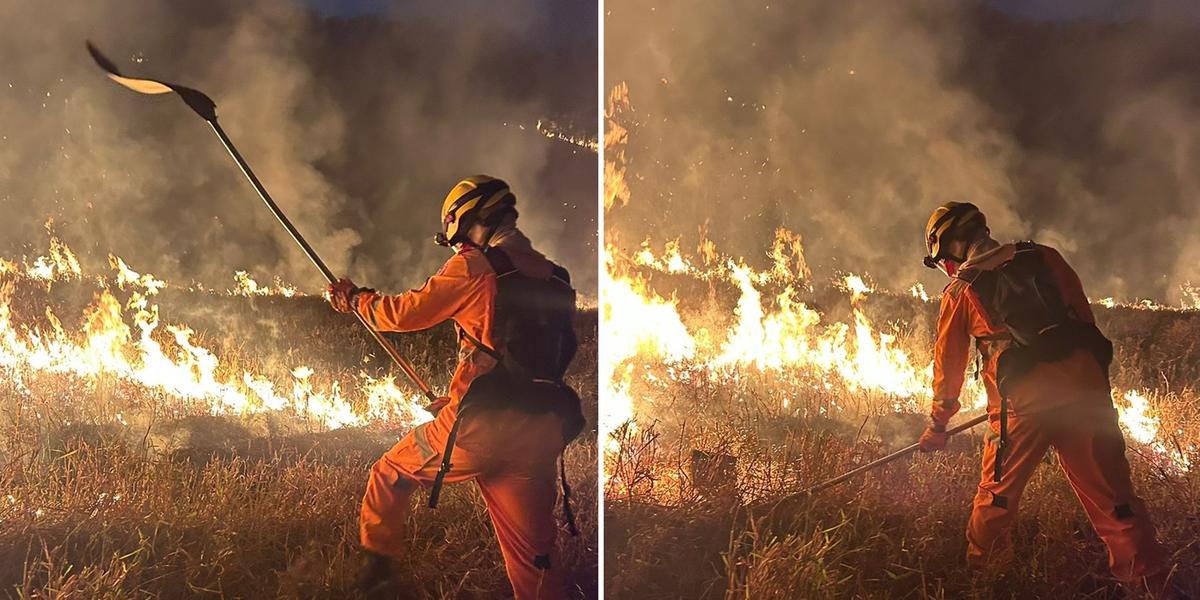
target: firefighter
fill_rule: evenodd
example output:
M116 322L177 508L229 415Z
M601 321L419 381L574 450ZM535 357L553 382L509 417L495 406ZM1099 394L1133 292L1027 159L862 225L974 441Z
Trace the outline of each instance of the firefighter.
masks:
M1134 491L1107 374L1113 348L1095 326L1093 315L1078 276L1055 249L1030 242L1002 245L991 237L985 217L973 204L952 202L935 209L926 226L927 267L938 268L951 279L942 295L936 333L931 422L918 441L923 452L945 448L947 423L960 407L959 396L969 358L969 342L976 339L987 396L990 430L986 436L981 477L967 528L969 566L1002 565L1011 555L1011 532L1024 488L1047 450L1054 447L1060 464L1099 536L1107 544L1111 573L1127 585L1160 593L1166 589L1167 557L1158 542L1148 509Z
M501 327L502 281L523 281L569 291L570 310L574 311L574 296L567 273L536 250L516 225L515 197L503 180L481 175L462 180L448 194L442 206L442 229L436 240L455 252L421 288L398 295L382 295L343 279L329 287L331 305L340 312L356 311L379 331L405 332L425 329L446 321L454 321L460 341L459 361L446 396L432 407L436 419L415 428L372 466L360 512L360 542L368 557L361 583L367 596L393 595L392 561L405 559L403 527L415 490L432 485L441 469L446 483L475 480L486 504L516 599L557 599L567 593L555 550L556 459L581 426L581 414L569 411L580 423L564 426L565 412L507 405L505 398L475 398L487 376L501 372L507 348L519 342L510 338L536 327ZM551 346L568 348L567 355L535 358L524 366L559 384L576 345L568 318L559 329L548 332ZM476 405L489 405L483 418ZM532 342L521 339L520 346L528 350ZM515 364L508 371L523 369Z

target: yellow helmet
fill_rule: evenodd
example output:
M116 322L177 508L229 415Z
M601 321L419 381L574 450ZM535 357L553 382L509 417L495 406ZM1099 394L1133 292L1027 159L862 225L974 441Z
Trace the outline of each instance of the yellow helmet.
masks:
M484 221L501 210L515 205L515 197L511 192L507 183L502 180L485 175L477 175L466 178L455 185L445 198L441 211L442 223L442 231L434 238L440 245L449 246L466 241L466 231L476 222Z
M960 257L943 256L945 243L962 234L966 226L978 220L980 226L986 228L986 219L982 212L974 205L970 203L949 202L937 208L930 217L925 228L925 241L928 253L924 260L924 264L930 268L938 268L938 261L945 259L950 259L961 263L964 259Z

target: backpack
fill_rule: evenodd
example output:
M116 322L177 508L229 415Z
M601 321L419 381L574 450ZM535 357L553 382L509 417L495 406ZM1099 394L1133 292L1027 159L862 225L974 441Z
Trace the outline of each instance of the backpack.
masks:
M1085 321L1065 302L1055 277L1046 264L1037 245L1029 241L1017 243L1013 258L996 269L988 270L969 268L959 271L955 277L965 282L976 294L991 323L1004 326L1008 333L986 339L990 341L1007 341L997 358L996 377L1000 396L999 437L994 457L993 481L1000 482L1008 443L1008 398L1013 385L1020 381L1038 364L1062 360L1079 348L1088 348L1106 374L1113 356L1112 344L1093 323Z
M493 338L503 343L503 353L487 346L460 328L460 334L477 348L498 360L497 368L473 380L462 404L482 409L511 409L533 414L556 412L562 417L564 441L569 443L581 432L585 422L578 394L562 380L577 350L578 342L574 327L576 312L576 293L570 284L570 276L565 268L553 264L553 274L548 280L525 276L515 267L502 249L493 246L482 250L496 275L497 289L493 320Z
M1090 350L1106 372L1112 360L1112 344L1093 323L1082 320L1066 302L1054 276L1046 264L1037 245L1032 242L1016 243L1016 251L1012 260L993 270L964 269L956 276L968 284L978 297L984 311L992 323L1004 326L1008 333L999 337L1010 342L997 359L997 381L1001 396L1007 397L1013 385L1026 375L1038 364L1060 360L1081 347Z
M493 327L494 337L504 341L505 349L504 363L507 368L529 379L556 382L561 382L577 350L578 343L574 328L576 312L576 292L571 286L569 273L564 267L554 264L551 279L541 280L526 276L514 267L505 252L497 247L488 247L484 253L497 276L497 295Z

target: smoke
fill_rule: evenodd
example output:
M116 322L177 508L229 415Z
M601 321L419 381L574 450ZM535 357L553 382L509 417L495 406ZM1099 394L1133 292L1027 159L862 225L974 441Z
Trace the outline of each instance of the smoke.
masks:
M612 209L605 219L619 244L632 247L648 236L659 242L681 236L686 248L705 232L727 253L764 258L774 229L782 225L800 233L818 277L837 271L868 272L885 287L904 291L916 280L936 290L945 282L921 266L923 225L934 207L950 200L975 202L987 213L994 235L1001 239L1030 238L1059 247L1076 268L1092 296L1143 297L1178 302L1181 283L1200 280L1200 124L1199 19L1180 19L1188 3L1164 1L1113 11L1076 6L1073 20L1036 20L979 3L928 0L905 2L688 3L610 1L606 24L606 84L628 83L632 108L627 158L632 201Z
M595 138L596 8L550 0L519 0L501 19L489 19L477 0L420 5L374 3L356 16L329 16L295 1L87 2L54 12L38 1L20 0L0 5L0 20L9 24L0 45L5 67L0 83L0 185L0 256L36 253L45 246L44 222L52 217L56 232L94 267L114 252L135 268L175 281L197 281L209 287L228 288L235 270L246 270L264 280L276 275L313 293L324 282L259 200L206 125L174 97L141 97L106 81L82 48L85 38L95 41L125 72L179 82L203 90L215 100L222 125L278 203L334 271L366 285L396 291L418 286L448 255L431 242L443 196L462 177L483 172L507 179L517 196L522 225L538 247L572 271L582 292L595 294L596 156L581 147L542 136L534 127L539 119L553 120L586 137Z

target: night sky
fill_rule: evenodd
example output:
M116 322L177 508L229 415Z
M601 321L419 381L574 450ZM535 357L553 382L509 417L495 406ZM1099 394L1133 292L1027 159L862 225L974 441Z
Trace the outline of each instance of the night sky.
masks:
M1144 0L1140 1L1122 0L984 0L989 4L1010 14L1043 21L1093 20L1115 21L1133 19L1145 19L1163 22L1177 21L1200 22L1200 3L1190 0Z

